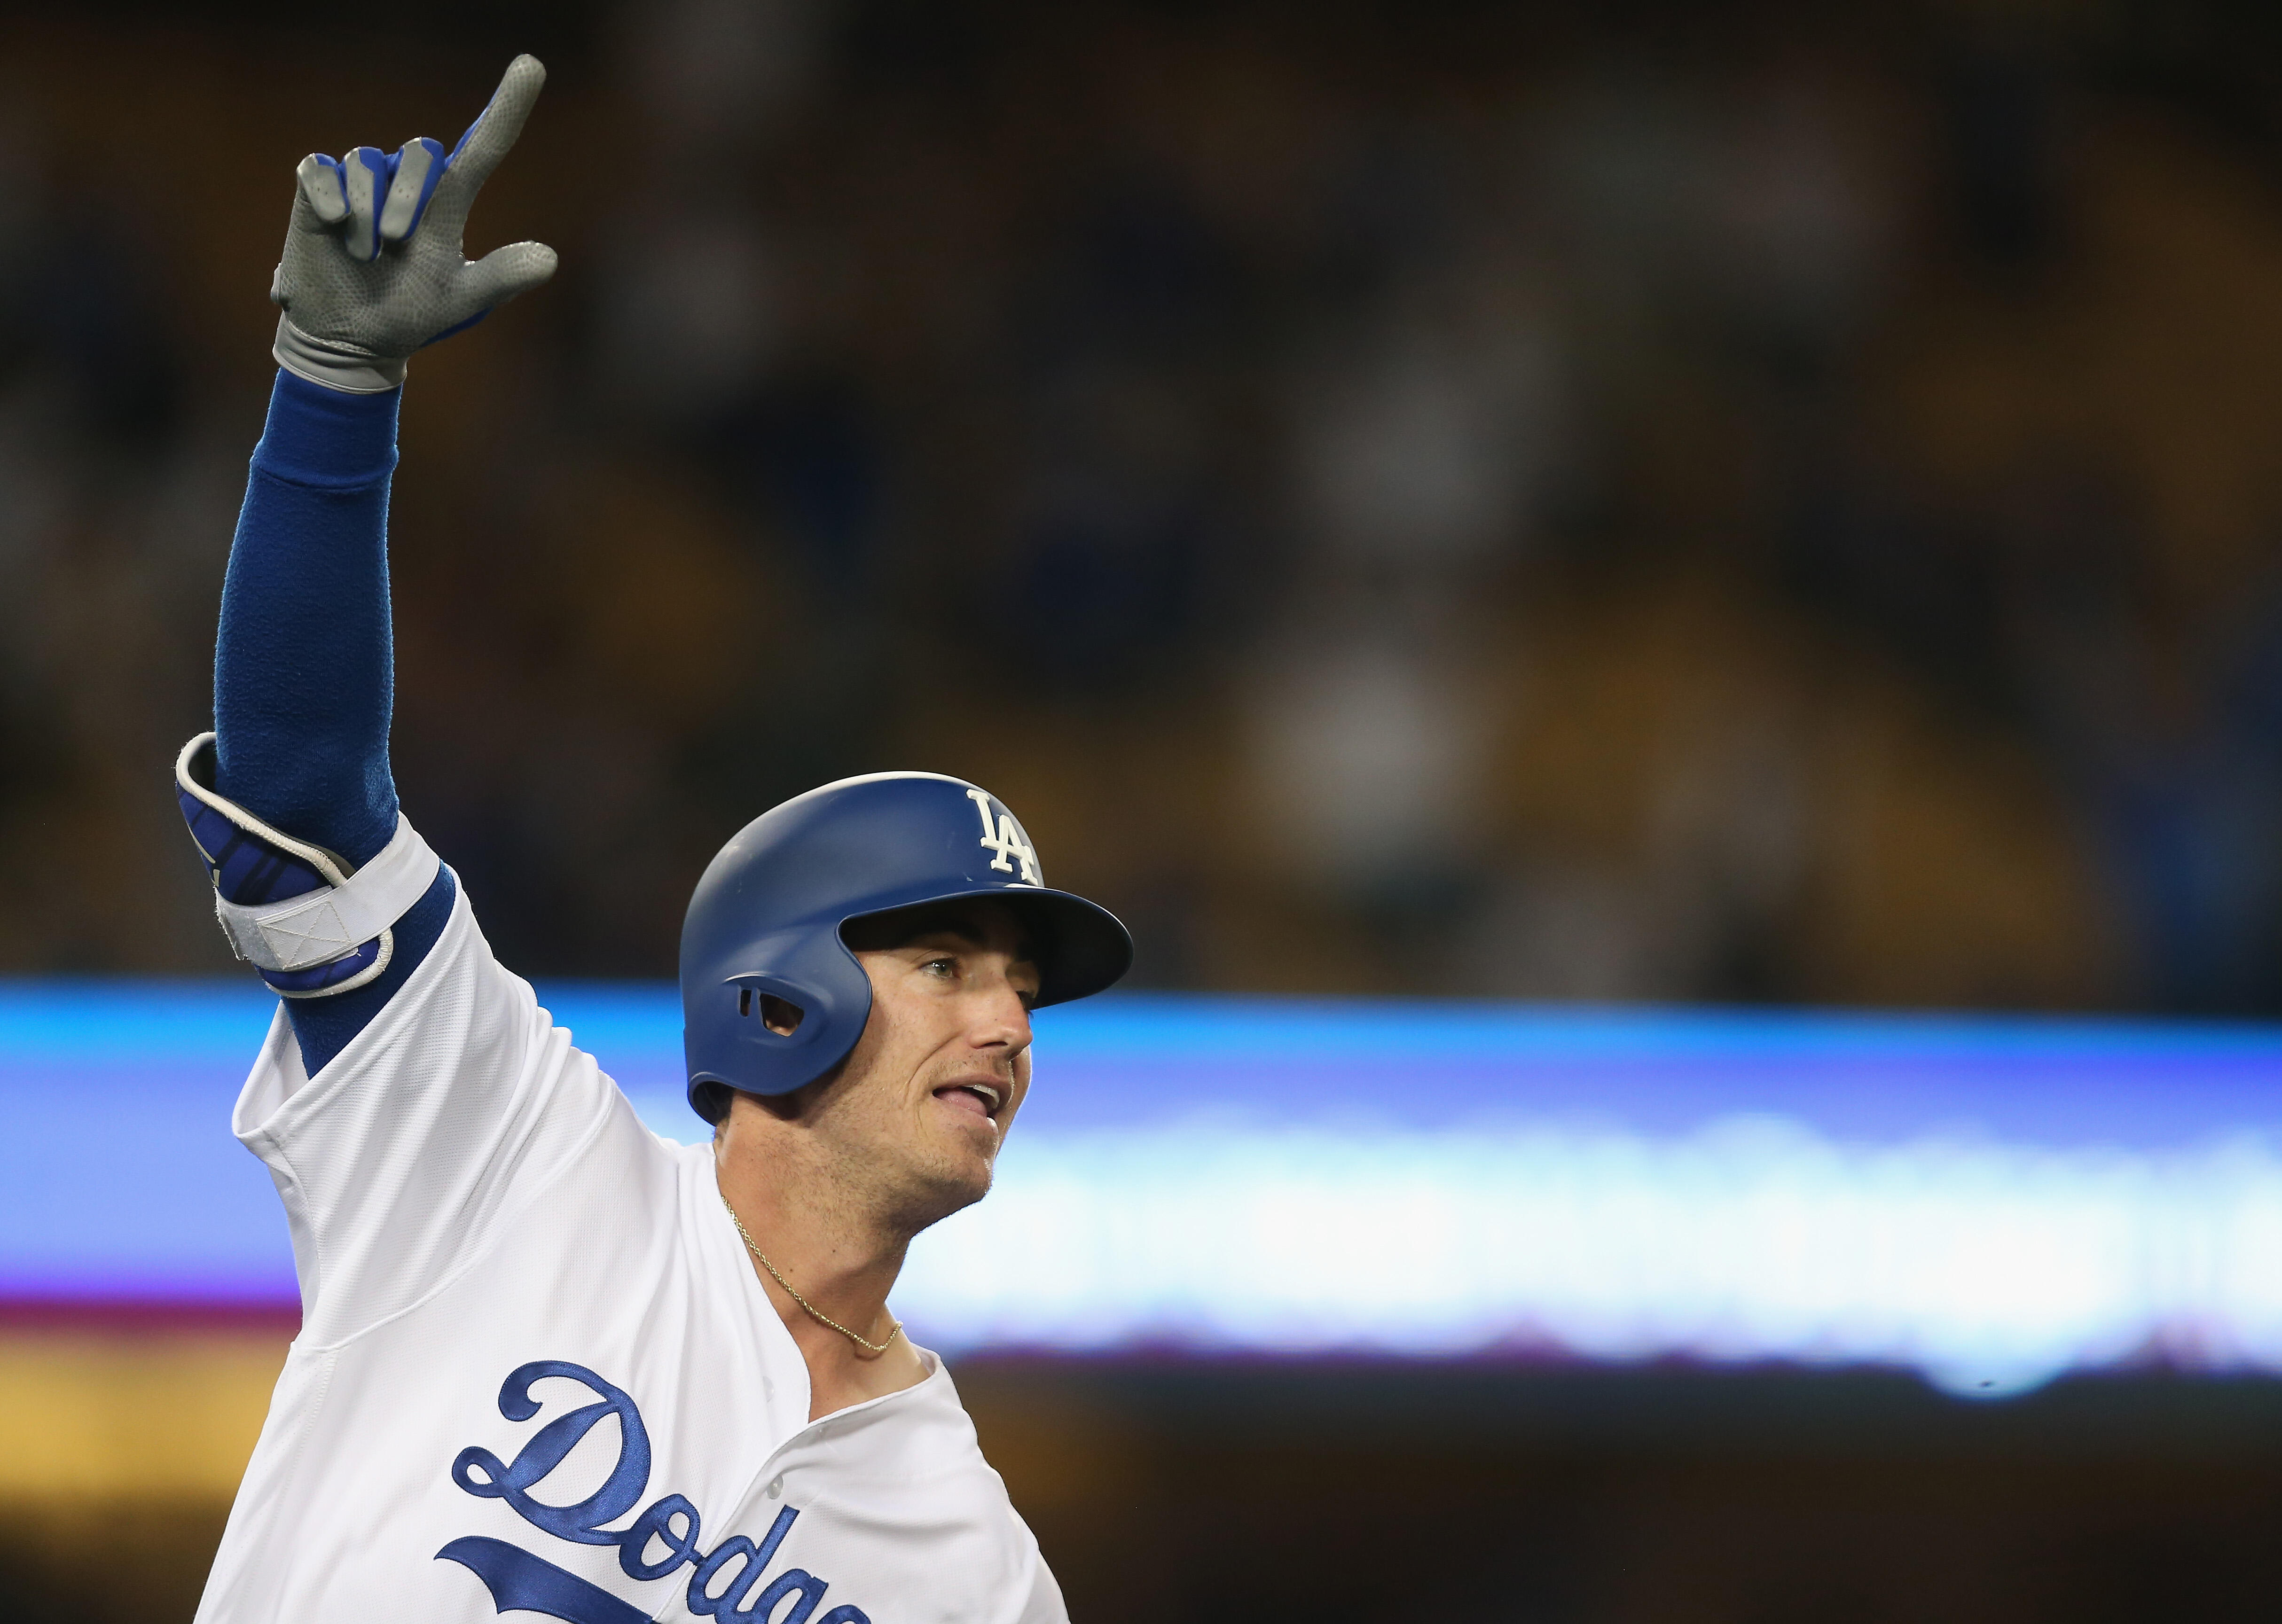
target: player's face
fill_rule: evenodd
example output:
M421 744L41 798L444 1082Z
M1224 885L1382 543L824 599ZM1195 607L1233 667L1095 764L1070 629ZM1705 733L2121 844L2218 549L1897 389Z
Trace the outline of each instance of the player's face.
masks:
M869 1022L826 1102L834 1134L858 1141L846 1147L887 1180L877 1187L904 1225L916 1230L980 1199L988 1190L999 1147L1027 1093L1030 1074L1030 1009L1037 995L1040 977L1014 915L1001 903L984 900L935 908L909 918L909 928L859 934L850 944L872 983L873 1000Z

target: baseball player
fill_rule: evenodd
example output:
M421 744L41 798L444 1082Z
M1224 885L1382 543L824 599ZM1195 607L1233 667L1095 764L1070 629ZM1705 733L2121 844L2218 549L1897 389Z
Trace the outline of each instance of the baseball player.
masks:
M983 788L932 773L886 773L827 785L755 819L713 859L691 901L680 948L690 1102L714 1127L710 1144L684 1148L646 1132L621 1092L491 954L456 879L400 813L385 752L392 688L384 514L407 357L550 277L554 252L525 242L466 261L462 230L477 191L513 144L545 77L526 55L452 151L431 140L303 161L274 298L280 369L227 571L216 659L215 728L180 755L176 788L233 947L283 999L232 1123L276 1180L291 1230L304 1314L208 1581L201 1621L472 1621L513 1612L591 1624L702 1617L751 1624L1064 1620L1060 1590L978 1445L943 1362L908 1340L886 1303L912 1235L981 1196L1029 1082L1030 1009L1106 988L1130 962L1127 932L1101 908L1047 886L1021 824Z

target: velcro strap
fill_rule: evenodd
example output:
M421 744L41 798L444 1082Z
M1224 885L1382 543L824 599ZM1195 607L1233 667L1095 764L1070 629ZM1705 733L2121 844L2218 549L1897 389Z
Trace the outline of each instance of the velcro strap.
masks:
M424 895L440 870L440 860L400 813L395 833L384 849L342 884L256 907L232 903L216 896L216 913L240 957L261 969L275 971L302 971L331 962L378 936Z

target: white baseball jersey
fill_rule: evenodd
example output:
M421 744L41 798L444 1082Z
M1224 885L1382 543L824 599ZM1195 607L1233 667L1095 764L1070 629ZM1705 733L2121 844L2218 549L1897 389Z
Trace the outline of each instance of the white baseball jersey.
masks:
M372 1023L312 1080L281 1010L235 1110L234 1131L269 1166L288 1214L305 1314L229 1523L198 1614L199 1624L266 1624L303 1620L470 1624L516 1610L586 1624L710 1617L731 1624L920 1624L921 1620L1053 1624L1067 1619L1056 1583L990 1467L939 1359L918 1386L810 1422L808 1373L718 1198L709 1147L677 1147L645 1130L619 1089L493 957L462 894L439 943Z

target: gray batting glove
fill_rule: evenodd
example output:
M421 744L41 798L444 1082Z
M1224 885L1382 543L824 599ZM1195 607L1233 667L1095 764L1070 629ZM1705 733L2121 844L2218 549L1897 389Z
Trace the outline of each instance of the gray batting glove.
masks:
M341 160L314 153L300 163L291 223L269 297L283 309L273 353L283 367L312 382L353 393L380 393L401 384L411 352L475 323L500 304L550 279L557 265L555 250L532 241L509 244L470 264L463 254L465 219L483 184L513 146L546 79L542 64L527 53L513 60L490 103L447 156L439 142L419 137L392 155L361 147Z

